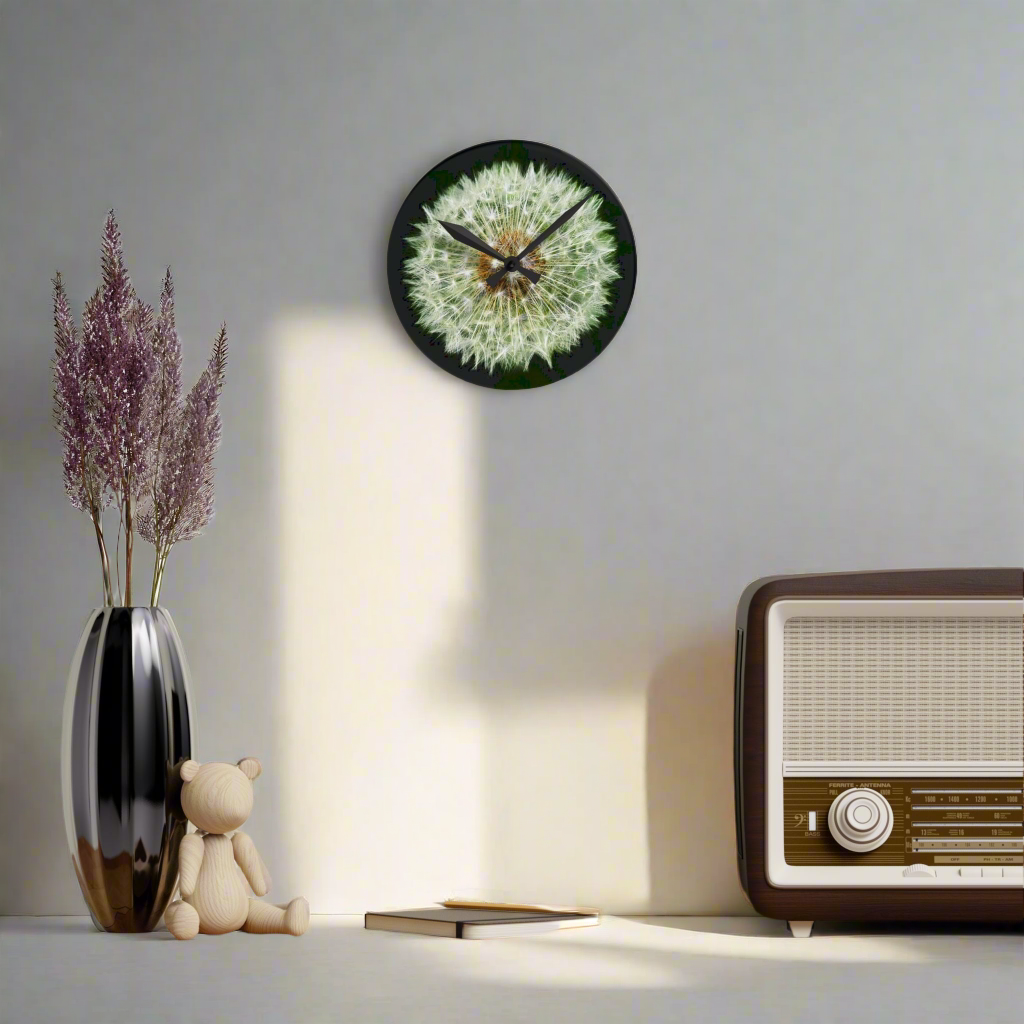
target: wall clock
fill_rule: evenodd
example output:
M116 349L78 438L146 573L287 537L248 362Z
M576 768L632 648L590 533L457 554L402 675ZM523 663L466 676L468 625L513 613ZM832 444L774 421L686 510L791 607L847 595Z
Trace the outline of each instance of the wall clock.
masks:
M538 387L563 379L585 366L606 348L625 319L635 286L636 256L632 231L621 204L604 180L582 162L553 147L527 141L497 141L466 149L442 161L420 180L404 202L395 221L388 248L389 289L398 315L408 334L428 357L451 373L479 385L505 389Z

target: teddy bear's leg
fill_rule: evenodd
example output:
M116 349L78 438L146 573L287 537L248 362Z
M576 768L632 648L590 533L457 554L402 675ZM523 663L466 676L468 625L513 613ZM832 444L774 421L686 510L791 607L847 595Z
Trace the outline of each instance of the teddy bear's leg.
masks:
M185 940L195 937L198 932L200 923L199 915L193 906L181 900L170 903L165 912L164 919L169 931L176 939Z
M309 909L308 902L300 896L287 904L274 905L250 898L247 920L242 927L243 931L260 934L277 933L298 936L304 934L309 924Z
M301 936L308 930L310 919L310 910L308 902L305 898L299 897L294 899L284 906L285 912L285 927L288 933L295 936Z

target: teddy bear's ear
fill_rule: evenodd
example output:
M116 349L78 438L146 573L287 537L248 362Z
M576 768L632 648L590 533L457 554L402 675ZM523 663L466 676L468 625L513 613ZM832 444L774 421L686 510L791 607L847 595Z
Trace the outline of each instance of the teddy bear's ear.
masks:
M236 764L251 781L252 781L261 775L262 769L260 761L253 757L244 757Z
M185 782L189 782L193 780L198 772L201 766L198 762L190 759L185 761L182 765L180 771L180 777Z

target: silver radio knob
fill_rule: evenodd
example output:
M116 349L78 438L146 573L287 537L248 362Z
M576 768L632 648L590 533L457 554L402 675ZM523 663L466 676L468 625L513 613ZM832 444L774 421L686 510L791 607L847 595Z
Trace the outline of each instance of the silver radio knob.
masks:
M875 790L864 788L846 790L833 801L828 813L828 825L833 838L843 847L854 852L869 852L883 845L890 835L893 827L893 811L887 800Z

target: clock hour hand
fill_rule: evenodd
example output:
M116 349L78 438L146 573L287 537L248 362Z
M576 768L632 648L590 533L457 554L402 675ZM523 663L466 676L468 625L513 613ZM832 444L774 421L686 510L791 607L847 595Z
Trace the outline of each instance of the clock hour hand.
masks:
M487 282L489 286L494 287L498 284L506 272L512 269L518 269L523 272L518 262L529 254L564 224L592 197L593 193L588 193L584 198L560 216L547 228L532 240L522 252L512 261L507 261L505 266L490 276ZM513 267L509 266L509 262L513 262Z
M448 222L439 221L442 227L456 240L489 256L507 266L508 258L497 251L467 229L459 225ZM511 269L517 269L535 284L539 279L539 274L527 268L517 266ZM503 266L503 273L508 269Z

